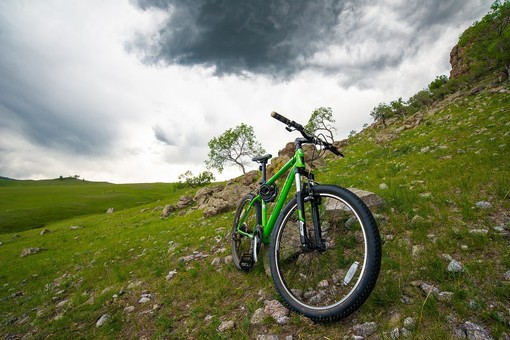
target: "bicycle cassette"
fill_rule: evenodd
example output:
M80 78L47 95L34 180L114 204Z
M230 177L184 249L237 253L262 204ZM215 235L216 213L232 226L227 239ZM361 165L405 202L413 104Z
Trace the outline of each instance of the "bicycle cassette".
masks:
M278 192L278 188L274 183L270 185L265 183L261 185L259 190L259 194L264 201L267 202L273 202L277 196Z

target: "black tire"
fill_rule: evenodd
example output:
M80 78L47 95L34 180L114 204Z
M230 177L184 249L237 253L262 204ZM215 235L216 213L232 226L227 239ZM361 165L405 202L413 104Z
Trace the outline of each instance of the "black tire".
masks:
M238 232L237 227L240 219L248 207L251 201L256 196L253 194L247 194L239 201L234 220L231 235L231 242L232 260L238 270L248 270L252 268L254 264L247 260L248 258L252 257L252 240L248 237L243 235ZM261 203L256 202L254 207L251 210L245 220L243 227L245 232L252 234L256 228L257 222L257 212Z
M290 308L318 322L334 321L345 317L357 310L367 299L375 286L381 263L381 243L376 221L368 208L360 198L346 189L330 185L316 185L313 190L316 196L320 196L319 212L322 230L322 237L326 243L326 251L303 251L300 243L296 201L295 197L285 206L279 216L272 233L269 253L271 273L278 292ZM312 199L309 194L305 199L305 217L309 237L313 239L314 235L311 208ZM352 278L346 273L353 272Z

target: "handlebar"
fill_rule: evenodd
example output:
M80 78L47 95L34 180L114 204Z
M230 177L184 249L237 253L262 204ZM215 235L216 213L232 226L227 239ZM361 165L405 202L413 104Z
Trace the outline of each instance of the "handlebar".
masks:
M334 146L330 143L313 135L311 136L306 132L304 127L300 124L290 120L287 118L273 111L271 114L272 117L281 122L287 125L287 130L292 132L292 129L299 131L305 139L311 143L324 146L324 149L328 150L338 156L343 157L345 156Z

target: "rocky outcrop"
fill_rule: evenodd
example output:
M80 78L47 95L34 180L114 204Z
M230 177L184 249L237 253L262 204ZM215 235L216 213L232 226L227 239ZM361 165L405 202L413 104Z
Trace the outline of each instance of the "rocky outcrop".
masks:
M465 59L464 52L464 48L455 45L450 53L450 65L451 63L450 79L457 78L469 72L469 66Z

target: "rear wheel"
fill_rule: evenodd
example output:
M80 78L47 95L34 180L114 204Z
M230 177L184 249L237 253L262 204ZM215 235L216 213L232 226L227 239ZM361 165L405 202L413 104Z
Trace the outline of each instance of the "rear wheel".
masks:
M233 264L240 270L248 270L252 268L255 263L252 238L249 237L243 233L249 234L254 236L257 224L257 211L260 204L259 202L255 202L253 206L249 210L250 203L256 195L251 194L247 194L239 201L232 228L231 247ZM248 213L239 231L238 229L238 223L245 214L247 210Z
M283 300L294 310L316 321L331 321L346 317L360 307L369 296L375 285L380 268L381 258L381 241L375 220L367 206L353 193L343 188L326 185L315 185L313 189L314 195L305 197L305 213L307 232L312 244L315 245L312 206L316 205L322 231L321 237L325 245L323 249L312 250L303 248L300 241L298 212L296 198L292 199L283 209L272 232L270 248L270 263L271 273L276 287Z

